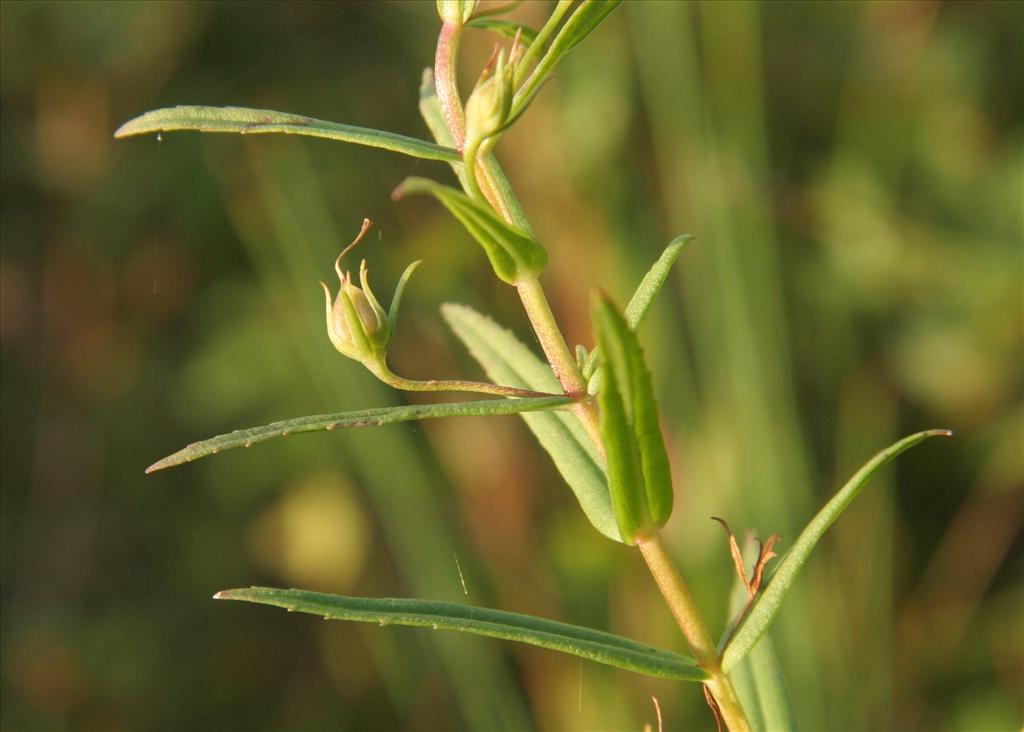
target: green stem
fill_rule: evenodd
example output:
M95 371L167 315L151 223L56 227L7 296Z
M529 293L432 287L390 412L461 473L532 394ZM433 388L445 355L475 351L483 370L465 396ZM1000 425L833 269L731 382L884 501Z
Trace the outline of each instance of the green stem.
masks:
M659 534L655 533L653 537L639 541L638 546L659 589L690 646L697 663L712 677L705 683L717 703L728 729L732 732L749 732L751 728L730 680L722 670L716 647L701 616L700 612L683 578L668 552Z
M547 360L566 395L578 400L572 410L581 421L589 436L603 454L603 449L597 407L587 396L587 385L557 323L542 286L536 276L530 276L517 283L517 290L526 313ZM521 222L526 222L525 214L511 190L500 184L506 180L497 162L491 154L491 145L485 143L479 152L475 179L479 181L484 195L509 224L522 227Z
M445 380L414 380L401 377L393 373L383 360L379 364L367 365L371 372L384 383L397 389L408 391L428 392L449 391L479 393L505 397L525 398L563 396L561 395L535 391L518 388L468 380L453 379Z
M567 395L579 398L586 395L586 385L578 368L573 354L570 350L555 319L542 286L536 276L523 278L516 286L522 303L546 357L556 376Z
M531 277L518 282L517 287L521 301L548 362L566 394L578 401L572 410L581 421L591 439L603 454L603 443L600 432L599 416L596 405L587 395L587 386L551 310L542 286L536 277Z

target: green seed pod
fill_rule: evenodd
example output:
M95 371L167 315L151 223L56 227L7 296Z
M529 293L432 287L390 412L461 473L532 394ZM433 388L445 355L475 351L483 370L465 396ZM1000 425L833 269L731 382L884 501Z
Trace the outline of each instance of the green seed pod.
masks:
M335 348L344 355L367 365L376 365L383 361L394 330L401 296L407 281L419 262L412 263L401 277L394 296L390 312L384 310L370 288L365 260L361 261L359 277L361 287L353 284L351 274L342 270L342 259L361 240L372 224L369 219L364 219L363 226L358 236L337 258L335 265L340 284L337 295L333 299L328 286L323 282L319 282L325 294L326 319L328 335Z
M325 292L327 328L330 339L337 350L348 357L362 361L386 350L388 338L387 320L379 306L372 298L372 294L352 283L350 274L340 270L340 256L336 268L339 274L340 286L337 295L332 301L330 291L324 282L319 283ZM366 272L364 260L361 267L361 275Z

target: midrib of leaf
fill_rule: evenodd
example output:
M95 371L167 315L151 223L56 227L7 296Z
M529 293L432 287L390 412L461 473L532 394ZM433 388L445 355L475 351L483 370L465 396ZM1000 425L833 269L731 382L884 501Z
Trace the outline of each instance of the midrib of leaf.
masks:
M525 643L570 654L604 664L652 676L680 680L702 681L708 677L693 661L684 656L652 647L606 632L510 612L453 603L391 598L360 598L303 591L255 587L220 591L214 598L260 603L333 619L375 623L379 625L400 625L462 632Z

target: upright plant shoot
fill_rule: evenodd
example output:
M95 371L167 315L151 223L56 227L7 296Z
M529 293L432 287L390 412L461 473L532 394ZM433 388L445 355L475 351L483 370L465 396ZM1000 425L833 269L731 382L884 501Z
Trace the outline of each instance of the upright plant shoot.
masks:
M433 141L279 112L232 107L184 106L152 111L122 125L115 137L185 130L247 134L276 133L320 137L450 164L462 190L425 178L408 178L396 188L394 198L426 193L447 209L481 248L496 278L515 289L543 351L543 361L493 320L464 306L445 306L444 317L492 380L484 382L461 379L415 379L393 374L386 358L395 333L402 295L418 262L411 263L399 280L387 310L371 290L366 260L359 263L358 283L343 261L372 225L368 220L333 265L339 281L336 292L324 283L327 337L341 354L359 362L384 383L401 390L479 393L493 398L314 415L238 431L194 443L152 465L149 473L224 450L294 433L455 416L521 415L578 499L586 519L605 537L639 549L690 648L691 656L652 647L606 632L503 611L408 599L372 599L265 588L224 590L215 597L268 604L330 618L447 629L533 644L642 674L703 684L705 697L716 717L734 732L793 717L760 708L763 701L736 693L732 673L779 674L773 663L743 666L774 618L781 602L821 535L879 469L910 447L945 430L934 430L909 436L873 457L811 522L772 574L765 566L770 550L758 560L756 584L742 579L752 596L716 646L688 587L660 537L674 507L673 483L651 377L638 336L639 328L688 237L671 242L622 311L604 292L595 292L591 313L596 343L570 349L554 316L539 278L549 259L493 153L504 132L524 114L561 60L613 12L621 0L559 0L539 29L500 17L519 3L481 11L476 0L437 0L441 24L433 67L425 73L419 106ZM465 102L455 80L460 40L465 32L494 33L498 44Z

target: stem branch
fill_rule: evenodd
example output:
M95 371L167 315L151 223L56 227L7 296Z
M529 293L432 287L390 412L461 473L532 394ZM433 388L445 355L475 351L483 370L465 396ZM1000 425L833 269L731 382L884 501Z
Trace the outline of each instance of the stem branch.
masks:
M563 396L559 394L554 394L476 381L456 379L440 380L435 379L425 380L418 380L408 379L394 374L383 360L380 364L370 367L371 372L379 379L386 384L400 390L424 392L445 391L467 392L487 394L498 396L522 398Z

